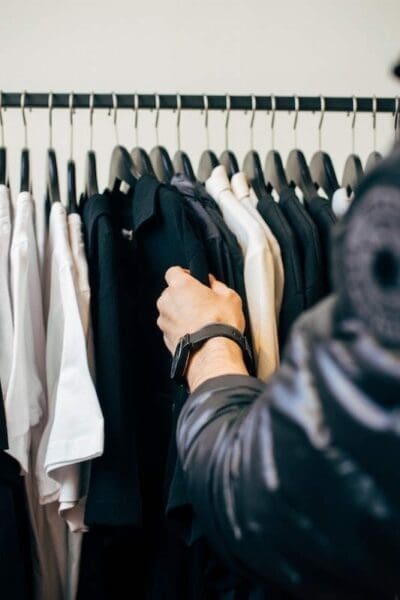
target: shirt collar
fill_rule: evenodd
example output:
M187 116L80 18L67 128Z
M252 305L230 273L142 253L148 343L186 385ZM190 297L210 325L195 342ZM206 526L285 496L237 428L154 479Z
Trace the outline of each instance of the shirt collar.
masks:
M132 201L133 228L135 232L147 221L155 215L156 209L156 200L158 191L161 184L153 176L145 174L136 183Z

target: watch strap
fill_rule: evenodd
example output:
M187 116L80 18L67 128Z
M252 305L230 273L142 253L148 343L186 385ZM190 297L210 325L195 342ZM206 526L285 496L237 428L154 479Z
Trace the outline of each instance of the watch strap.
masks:
M191 351L196 350L209 339L216 337L224 337L232 340L240 346L242 350L246 366L250 371L252 370L253 360L252 353L246 337L236 328L227 324L216 323L212 323L207 325L195 332L188 335L188 342L191 348Z

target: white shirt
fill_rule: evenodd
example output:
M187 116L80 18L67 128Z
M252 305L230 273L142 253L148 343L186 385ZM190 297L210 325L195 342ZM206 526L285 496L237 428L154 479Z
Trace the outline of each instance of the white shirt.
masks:
M225 221L228 226L236 236L243 252L244 260L244 277L252 337L258 377L265 380L275 371L279 363L279 355L274 292L274 265L272 253L270 249L263 229L240 202L233 193L224 167L220 164L213 171L206 183L207 192L213 197L220 207Z
M78 503L82 495L79 464L90 460L102 454L104 439L103 419L93 382L89 371L85 336L82 324L79 305L75 288L73 260L69 244L66 213L61 203L54 203L51 209L49 227L47 266L49 293L49 308L47 322L46 363L49 413L45 430L40 443L37 466L41 502L46 503L58 500L61 506L64 502L70 506Z
M352 197L348 197L347 191L344 187L340 187L333 193L332 198L332 209L335 214L339 219L343 217L351 203Z
M254 219L260 224L263 229L273 257L274 265L274 292L276 317L278 323L282 301L284 284L284 272L280 247L270 228L254 206L250 196L250 190L244 172L239 172L232 175L231 182L232 191L238 199L245 207Z
M73 268L75 288L77 296L82 325L86 342L88 358L89 368L93 380L95 380L94 351L90 309L90 292L88 267L82 229L82 221L79 213L71 213L68 217L68 226L69 240L73 261Z
M73 277L82 327L85 339L89 370L93 380L94 372L94 356L92 332L90 314L90 289L88 277L88 268L85 251L82 230L82 224L80 215L72 212L68 217L68 233L73 265ZM84 523L84 517L90 472L90 462L83 462L79 464L71 465L68 470L70 478L74 481L74 486L79 492L73 500L70 494L60 498L59 512L66 520L72 532L83 532L88 530Z
M13 327L11 301L10 278L10 253L11 231L11 219L9 189L1 183L0 188L0 341L0 380L4 397L7 392L11 369L13 342Z
M36 240L34 226L34 209L31 195L27 192L21 192L17 198L15 219L10 254L11 289L14 329L11 370L8 388L5 398L5 406L9 444L9 454L19 461L23 470L27 473L29 468L30 428L37 425L46 409L45 378L44 358L45 354L45 340L42 299Z

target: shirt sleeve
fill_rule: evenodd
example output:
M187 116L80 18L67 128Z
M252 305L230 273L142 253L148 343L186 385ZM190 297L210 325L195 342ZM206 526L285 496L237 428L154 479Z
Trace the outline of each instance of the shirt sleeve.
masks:
M379 496L378 490L370 488L371 495L367 500L365 486L373 485L370 478L352 456L333 443L326 423L317 380L309 366L313 360L309 339L296 327L280 370L267 384L248 376L228 375L211 379L199 386L186 402L180 417L177 430L178 450L186 477L188 495L205 534L227 563L247 576L277 585L287 591L305 598L370 598L369 591L380 586L379 597L386 598L385 592L396 589L392 571L380 556L382 540L393 549L393 543L400 550L392 535L382 534L382 525L373 505ZM342 552L348 546L353 552ZM386 526L391 518L387 512Z

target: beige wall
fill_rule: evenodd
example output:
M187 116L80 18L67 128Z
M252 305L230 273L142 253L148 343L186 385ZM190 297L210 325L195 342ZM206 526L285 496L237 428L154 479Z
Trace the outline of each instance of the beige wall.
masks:
M0 88L9 91L92 91L187 93L222 93L360 95L392 96L400 92L400 84L390 76L390 67L399 54L400 4L399 0L230 0L115 0L111 1L3 0L1 4L0 33ZM28 114L36 197L42 199L44 179L44 160L48 137L46 111L37 110ZM350 119L343 115L326 114L322 145L332 153L339 174L350 147ZM114 140L111 118L102 110L95 113L94 145L98 155L101 184L106 185L109 159ZM6 143L10 150L12 186L18 189L19 151L24 138L20 112L11 108L5 113ZM182 144L196 162L205 142L202 117L199 112L184 112L182 118ZM58 153L63 193L69 136L67 111L54 111L54 140ZM308 158L317 147L317 115L300 114L298 129L298 143ZM249 146L248 115L238 113L231 116L230 144L241 159ZM78 165L78 184L83 180L82 162L88 143L88 111L80 110L75 117L75 154ZM276 144L285 156L293 144L292 116L279 112L276 121ZM360 115L357 120L356 148L363 160L372 148L371 115ZM175 115L162 111L160 119L160 141L173 153L176 147ZM270 140L266 113L258 113L255 126L255 144L263 156L268 151ZM210 115L211 144L218 153L224 146L224 117L221 112ZM149 149L154 143L154 114L143 111L140 116L140 143ZM132 111L120 111L119 116L120 141L130 147L134 144L133 115ZM378 116L378 148L385 151L392 138L393 120L390 115Z

